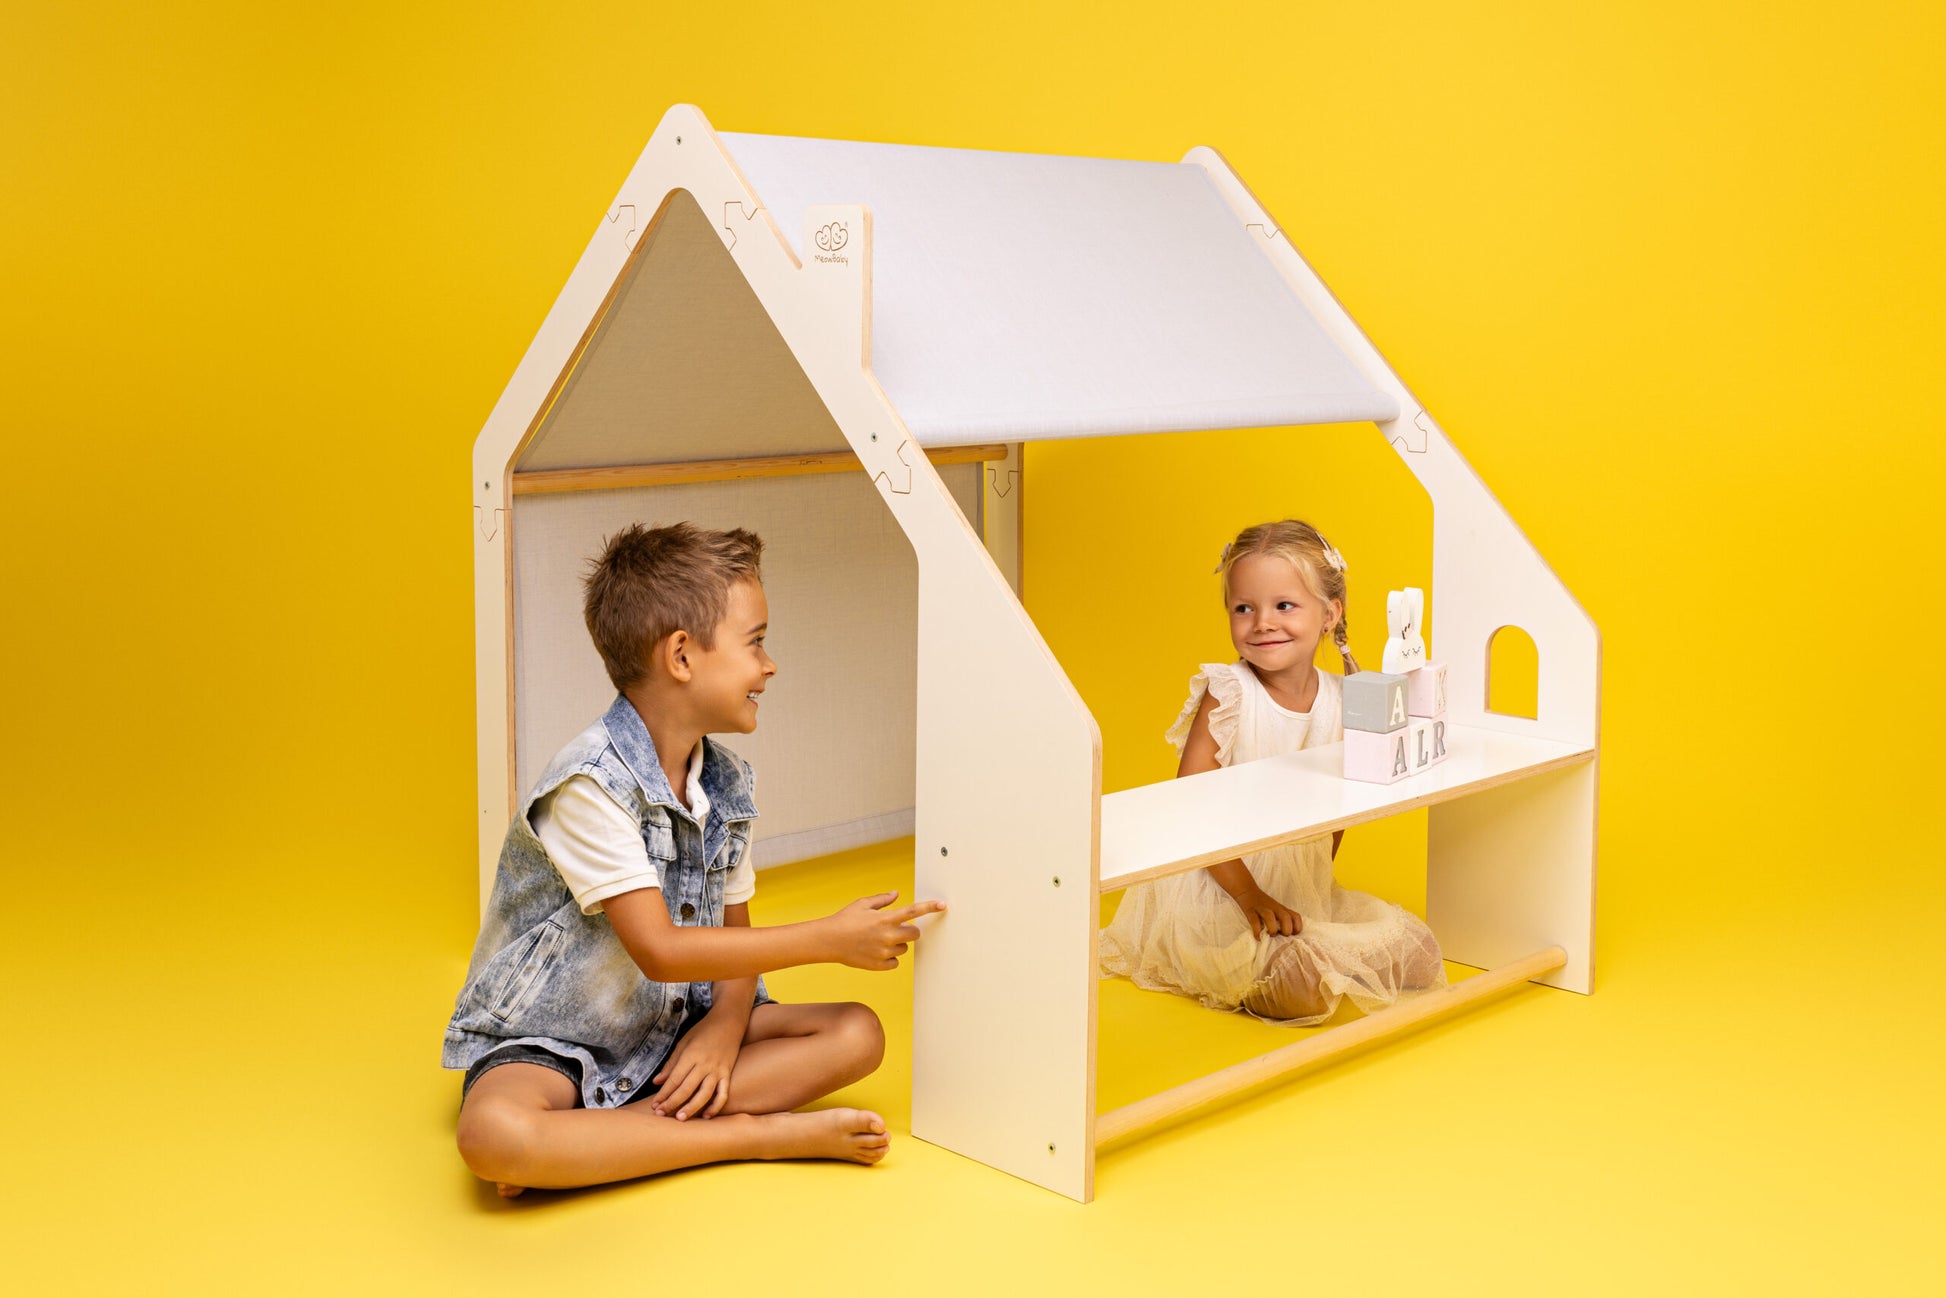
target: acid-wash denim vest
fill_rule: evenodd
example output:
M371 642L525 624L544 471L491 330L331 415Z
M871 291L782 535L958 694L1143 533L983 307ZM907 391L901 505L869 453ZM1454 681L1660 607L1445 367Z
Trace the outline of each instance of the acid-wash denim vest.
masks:
M442 1064L464 1069L495 1049L516 1043L534 1045L580 1062L582 1102L590 1108L615 1107L642 1093L686 1024L711 1008L711 982L657 984L636 967L603 913L584 915L534 833L530 818L535 804L575 775L589 775L639 822L645 848L661 873L661 891L673 922L683 926L721 926L725 881L746 852L754 810L750 768L730 751L705 738L700 782L710 806L702 825L676 801L643 720L627 698L619 696L605 714L557 754L511 823L500 855L494 889L444 1043ZM759 979L757 1001L768 999Z

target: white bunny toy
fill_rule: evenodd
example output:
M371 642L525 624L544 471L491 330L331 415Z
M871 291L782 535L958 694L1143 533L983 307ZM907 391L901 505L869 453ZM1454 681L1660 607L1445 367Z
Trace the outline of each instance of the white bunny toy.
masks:
M1388 623L1390 634L1383 652L1382 671L1388 674L1405 674L1423 666L1426 661L1426 646L1421 632L1424 610L1423 589L1409 587L1388 593Z

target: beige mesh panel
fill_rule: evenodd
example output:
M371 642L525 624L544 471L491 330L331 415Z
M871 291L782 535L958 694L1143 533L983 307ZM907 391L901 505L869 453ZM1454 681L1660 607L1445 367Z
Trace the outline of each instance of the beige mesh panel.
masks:
M845 440L695 199L680 189L671 193L607 311L565 386L516 466L522 472L667 460L704 460L847 450Z
M605 538L629 523L689 522L707 528L749 527L765 539L764 583L772 615L768 647L781 667L765 694L757 733L724 737L757 771L758 866L779 864L912 832L916 675L916 564L910 547L863 472L518 497L514 509L516 725L519 787L524 794L556 750L603 711L615 695L583 625L580 575ZM940 470L960 507L977 526L982 466L968 463Z

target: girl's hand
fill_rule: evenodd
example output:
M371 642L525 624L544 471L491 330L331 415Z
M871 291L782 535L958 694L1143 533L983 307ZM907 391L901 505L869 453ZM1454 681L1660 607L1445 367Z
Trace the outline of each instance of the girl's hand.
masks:
M742 1033L727 1022L707 1013L680 1041L661 1070L651 1080L661 1086L648 1102L654 1114L683 1121L695 1116L710 1118L720 1113L729 1100L731 1076L740 1050Z
M1260 939L1266 935L1297 935L1303 930L1303 919L1299 914L1258 889L1254 889L1244 895L1233 898L1243 910L1252 930L1253 936Z
M894 970L911 943L918 940L920 931L913 922L920 916L945 910L945 902L924 901L894 910L885 909L898 897L895 891L857 900L823 921L831 935L831 960L856 968L879 971Z

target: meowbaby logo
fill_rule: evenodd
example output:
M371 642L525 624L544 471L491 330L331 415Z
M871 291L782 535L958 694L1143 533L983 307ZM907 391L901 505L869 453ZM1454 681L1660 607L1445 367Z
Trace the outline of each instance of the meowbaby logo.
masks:
M848 259L837 255L849 242L848 228L844 222L834 221L814 231L813 241L820 251L813 256L815 260L829 264L848 265Z

